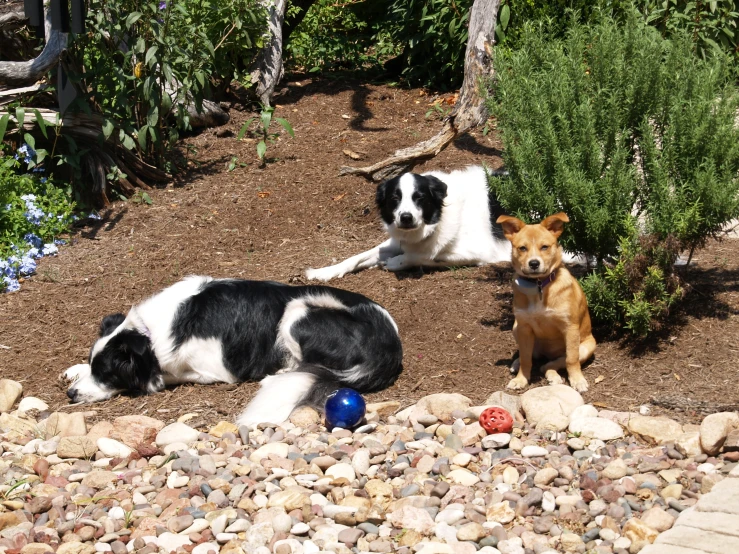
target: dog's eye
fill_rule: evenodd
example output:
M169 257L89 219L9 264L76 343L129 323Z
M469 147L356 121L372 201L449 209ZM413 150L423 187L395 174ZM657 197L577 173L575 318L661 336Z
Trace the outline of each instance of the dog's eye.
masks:
M527 247L523 246L521 246L517 249L521 252L525 252L527 251Z
M548 245L544 245L539 248L543 251L545 251L549 249L549 246Z

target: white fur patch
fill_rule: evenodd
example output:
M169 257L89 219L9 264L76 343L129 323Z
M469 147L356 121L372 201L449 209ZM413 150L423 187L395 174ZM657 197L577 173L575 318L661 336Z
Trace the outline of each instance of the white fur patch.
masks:
M291 366L302 360L302 352L300 346L291 334L291 329L293 325L307 315L309 307L336 309L346 309L346 306L337 299L329 294L317 294L315 295L309 295L291 300L286 306L284 313L278 325L278 331L276 343L278 347L284 347L289 352L293 359L289 362Z
M265 422L276 424L280 424L286 421L295 408L309 392L316 380L316 376L302 372L291 372L265 377L261 382L261 387L246 409L237 419L237 425L253 426Z

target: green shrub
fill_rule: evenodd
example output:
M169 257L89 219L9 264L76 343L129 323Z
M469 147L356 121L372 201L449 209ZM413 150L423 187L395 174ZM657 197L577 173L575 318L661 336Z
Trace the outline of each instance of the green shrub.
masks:
M622 26L610 20L588 26L574 22L564 38L558 40L544 24L526 26L519 51L499 50L497 58L498 79L490 102L504 146L504 158L510 178L491 178L491 186L509 212L533 222L562 209L571 219L562 241L566 249L587 255L597 263L596 274L585 281L595 319L621 323L638 335L654 328L682 293L671 268L680 250L697 248L739 213L739 128L733 123L739 102L728 61L720 56L701 59L694 55L690 37L682 36L668 40L633 15ZM668 241L671 246L661 251L653 241ZM636 240L634 229L649 239Z
M346 4L338 4L332 0L318 0L310 7L300 23L291 33L285 46L286 62L293 70L313 72L337 70L341 69L370 71L377 70L386 58L398 52L392 43L387 30L383 30L386 11L377 9L383 2L372 3L358 2ZM302 9L296 6L288 7L289 12Z
M92 109L103 114L107 120L103 128L104 137L110 137L115 128L121 128L117 138L125 147L171 170L171 157L167 156L168 149L189 126L189 117L184 105L191 101L198 107L210 93L211 84L244 77L246 68L262 43L262 34L266 26L266 15L257 0L228 0L224 3L205 0L167 1L116 0L112 1L91 0L89 24L90 32L75 37L70 50L79 72L73 77L87 94L81 109Z

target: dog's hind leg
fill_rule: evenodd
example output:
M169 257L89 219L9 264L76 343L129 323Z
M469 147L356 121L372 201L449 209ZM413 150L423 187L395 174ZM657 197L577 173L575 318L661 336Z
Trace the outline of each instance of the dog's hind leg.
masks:
M292 371L287 373L265 377L261 382L261 387L246 409L236 420L237 425L253 426L259 423L269 423L280 424L286 421L294 409L304 401L314 387L318 377L312 373Z

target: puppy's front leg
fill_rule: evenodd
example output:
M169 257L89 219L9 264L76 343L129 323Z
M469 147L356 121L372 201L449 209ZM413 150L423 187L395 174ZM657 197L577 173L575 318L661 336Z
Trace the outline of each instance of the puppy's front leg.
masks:
M588 388L588 384L586 379L582 373L580 357L580 329L578 324L570 324L567 329L565 338L566 342L566 367L571 387L580 392L587 392Z
M529 325L516 323L515 335L519 348L519 366L517 376L508 383L507 388L515 390L519 390L525 388L529 383L532 369L533 353L535 338L533 330Z

